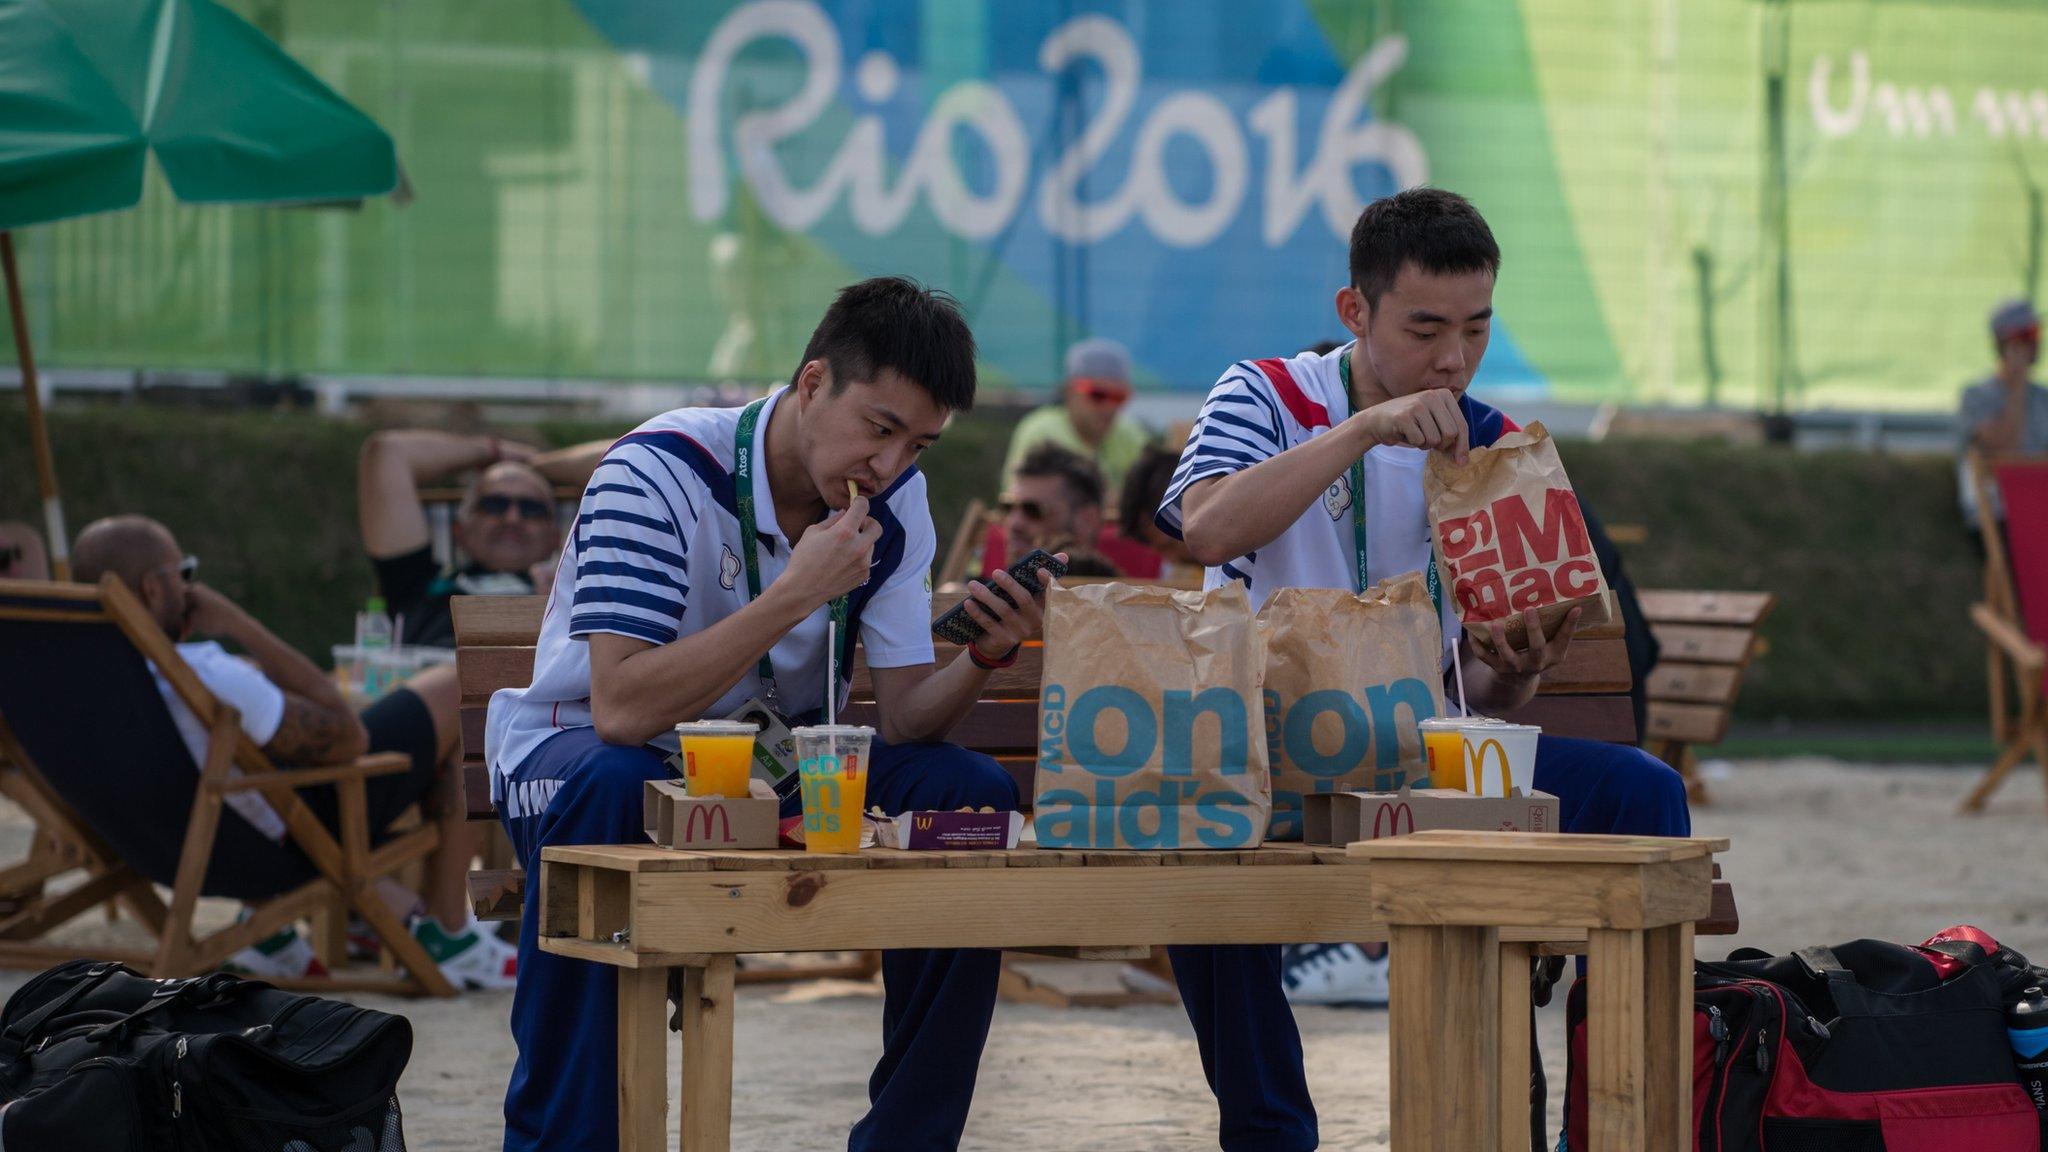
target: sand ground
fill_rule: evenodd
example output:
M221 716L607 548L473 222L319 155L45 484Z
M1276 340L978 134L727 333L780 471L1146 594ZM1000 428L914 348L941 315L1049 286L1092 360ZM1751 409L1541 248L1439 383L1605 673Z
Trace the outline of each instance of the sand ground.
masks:
M1715 804L1695 812L1695 831L1734 840L1723 869L1737 890L1743 930L1738 937L1701 939L1698 954L1715 958L1742 944L1776 951L1867 936L1913 942L1955 922L1975 923L2036 958L2048 958L2048 813L2039 774L2018 774L1982 817L1958 818L1952 808L1974 774L1957 769L1872 767L1805 759L1742 763L1714 784ZM963 1148L984 1152L1048 1149L1114 1151L1215 1148L1215 1114L1186 1021L1177 1007L1068 1010L1005 1003L998 1007ZM735 1148L824 1151L844 1146L845 1131L864 1109L866 1076L879 1048L880 986L817 981L806 985L744 988L736 1009ZM502 1091L515 1053L506 1027L510 994L473 994L448 1003L364 997L365 1003L412 1018L416 1049L401 1089L410 1146L418 1152L483 1152L500 1147ZM1386 1014L1378 1011L1305 1008L1297 1011L1326 1149L1385 1147L1388 1094ZM1561 996L1540 1022L1555 1098L1562 1087ZM59 937L80 942L137 942L129 925L110 926L94 913ZM14 857L26 842L27 826L18 813L0 806L0 860ZM0 994L12 993L22 974L0 975ZM803 1083L801 1102L787 1087Z

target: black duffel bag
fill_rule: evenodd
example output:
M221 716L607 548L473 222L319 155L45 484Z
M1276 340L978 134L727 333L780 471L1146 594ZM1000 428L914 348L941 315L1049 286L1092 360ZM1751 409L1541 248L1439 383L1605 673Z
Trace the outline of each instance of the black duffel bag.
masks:
M31 978L0 1010L0 1152L214 1152L404 1152L404 1139L396 1086L412 1051L411 1025L404 1018L220 973L184 980L151 980L120 964L77 959Z

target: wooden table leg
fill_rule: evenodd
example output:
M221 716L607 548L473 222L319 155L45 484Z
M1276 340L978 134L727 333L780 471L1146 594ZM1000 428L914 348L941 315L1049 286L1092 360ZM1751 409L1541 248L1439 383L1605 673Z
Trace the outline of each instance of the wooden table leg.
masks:
M1680 1152L1691 1147L1692 1073L1690 1061L1693 1002L1693 924L1686 922L1648 930L1590 930L1588 936L1588 1087L1589 1137L1594 1152L1642 1149L1646 1152Z
M1649 1149L1682 1152L1692 1147L1692 1049L1694 924L1686 922L1647 931L1645 956L1646 1054L1645 1113Z
M1498 1066L1501 1034L1497 1015L1501 980L1498 931L1494 928L1397 926L1390 931L1390 1043L1392 1051L1392 1145L1396 1152L1417 1152L1437 1148L1492 1148L1500 1146Z
M705 968L684 968L681 1021L683 1051L681 1081L681 1152L730 1152L735 974L735 957L717 954Z
M1525 1152L1529 1145L1531 1102L1531 1031L1532 1027L1531 972L1532 946L1526 943L1501 943L1498 950L1498 1077L1499 1093L1498 1146L1501 1152Z
M660 967L617 969L617 1056L619 1152L666 1152L666 1108L667 1098L666 1035L667 971Z

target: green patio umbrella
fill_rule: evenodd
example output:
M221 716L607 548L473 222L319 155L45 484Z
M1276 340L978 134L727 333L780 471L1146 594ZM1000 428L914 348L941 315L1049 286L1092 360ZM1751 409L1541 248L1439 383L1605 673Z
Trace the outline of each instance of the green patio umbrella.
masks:
M344 203L395 192L402 181L390 136L245 21L210 0L0 0L0 248L54 567L68 578L68 549L53 464L40 406L10 229L135 205L142 195L145 166L152 154L173 193L186 202L293 205Z

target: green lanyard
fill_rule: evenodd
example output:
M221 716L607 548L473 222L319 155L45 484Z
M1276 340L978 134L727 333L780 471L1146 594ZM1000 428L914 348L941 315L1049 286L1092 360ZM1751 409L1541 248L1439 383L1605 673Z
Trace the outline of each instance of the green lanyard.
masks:
M735 442L735 490L737 517L742 535L742 556L750 603L761 596L762 586L757 557L758 542L753 487L755 429L769 400L764 398L747 405L739 417ZM763 653L756 673L763 684L771 709L780 711L776 678L770 653ZM835 625L839 647L847 645L848 596L841 595L830 602L830 616ZM840 651L827 651L827 692L837 692Z
M1352 463L1349 470L1357 584L1361 594L1372 587L1368 572L1368 533L1365 500L1363 455ZM1426 586L1440 618L1443 608L1440 578L1432 544L1432 552L1425 571ZM1340 356L1339 367L1341 384L1348 408L1354 403L1351 371L1352 349L1346 348Z

